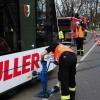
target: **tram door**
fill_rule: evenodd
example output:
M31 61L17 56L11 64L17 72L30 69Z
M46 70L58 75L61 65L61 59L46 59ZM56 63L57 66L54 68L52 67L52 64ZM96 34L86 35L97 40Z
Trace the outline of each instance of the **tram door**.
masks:
M35 18L35 4L36 0L19 0L19 5L20 13L19 11L20 19L20 32L21 42L20 40L21 44L21 48L22 50L26 50L33 49L32 45L34 45L34 48L35 46L36 42L35 44L36 38L36 31L35 33L36 28L35 25L36 27L35 23L36 19Z

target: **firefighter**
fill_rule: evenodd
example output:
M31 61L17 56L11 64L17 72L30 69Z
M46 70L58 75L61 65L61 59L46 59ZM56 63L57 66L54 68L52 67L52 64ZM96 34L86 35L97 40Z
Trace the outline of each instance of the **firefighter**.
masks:
M77 57L73 50L68 46L66 46L62 44L59 42L55 43L54 43L47 48L46 47L45 51L42 52L41 57L45 57L43 56L51 52L54 54L54 60L57 61L55 62L59 64L58 79L60 83L61 91L61 100L75 100L75 94L76 88L75 90L76 84L75 79L76 69Z
M76 22L76 24L77 26L75 31L76 35L76 41L77 51L77 55L79 55L83 56L84 54L83 46L84 42L84 30L80 24L80 22Z

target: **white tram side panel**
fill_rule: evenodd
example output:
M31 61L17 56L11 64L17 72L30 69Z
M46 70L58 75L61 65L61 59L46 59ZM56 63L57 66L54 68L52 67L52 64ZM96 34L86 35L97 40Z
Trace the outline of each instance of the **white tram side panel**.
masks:
M42 67L41 66L40 59L41 61L40 53L41 55L41 52L47 47L42 47L44 48L40 48L32 50L25 51L12 54L4 55L5 56L0 56L0 93L2 93L17 86L26 82L32 79L33 78L32 76L32 72L35 71L40 72ZM56 66L55 64L51 63L49 69L49 71L53 70ZM52 60L52 55L46 55L49 57L47 57L48 59L48 63L47 63L48 65L51 58Z

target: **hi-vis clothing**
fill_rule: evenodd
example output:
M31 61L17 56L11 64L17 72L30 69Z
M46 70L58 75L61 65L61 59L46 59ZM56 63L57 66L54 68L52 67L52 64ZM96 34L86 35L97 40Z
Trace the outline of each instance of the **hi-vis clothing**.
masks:
M78 38L84 38L84 33L81 26L78 28L77 26L76 31L76 38L80 37Z
M76 28L76 39L77 51L77 55L82 55L83 57L84 52L83 48L84 38L84 31L83 31L81 26L77 27Z
M54 60L58 62L59 61L59 57L60 57L62 53L66 51L72 52L74 51L70 48L61 44L59 44L55 49L54 56Z
M76 90L75 88L76 84L75 79L76 69L77 57L73 50L69 47L62 45L64 44L57 43L55 44L54 44L50 46L47 48L46 49L48 53L51 52L53 52L55 60L56 60L60 63L59 64L58 79L60 83L61 87L61 100L74 100L75 96L75 92Z
M59 34L59 39L64 39L64 33L61 31L59 31L58 36Z
M66 96L61 96L61 100L70 100L70 95Z

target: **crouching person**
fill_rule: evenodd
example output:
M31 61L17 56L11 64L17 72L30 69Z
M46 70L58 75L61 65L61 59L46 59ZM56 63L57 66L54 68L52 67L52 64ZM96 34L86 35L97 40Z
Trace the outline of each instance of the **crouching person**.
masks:
M76 69L77 57L73 50L68 46L66 46L58 42L56 43L55 43L51 45L42 52L41 56L43 56L51 52L54 54L54 60L59 64L58 79L60 81L61 89L61 100L75 100L75 96L76 88L75 90L76 84L75 79Z

